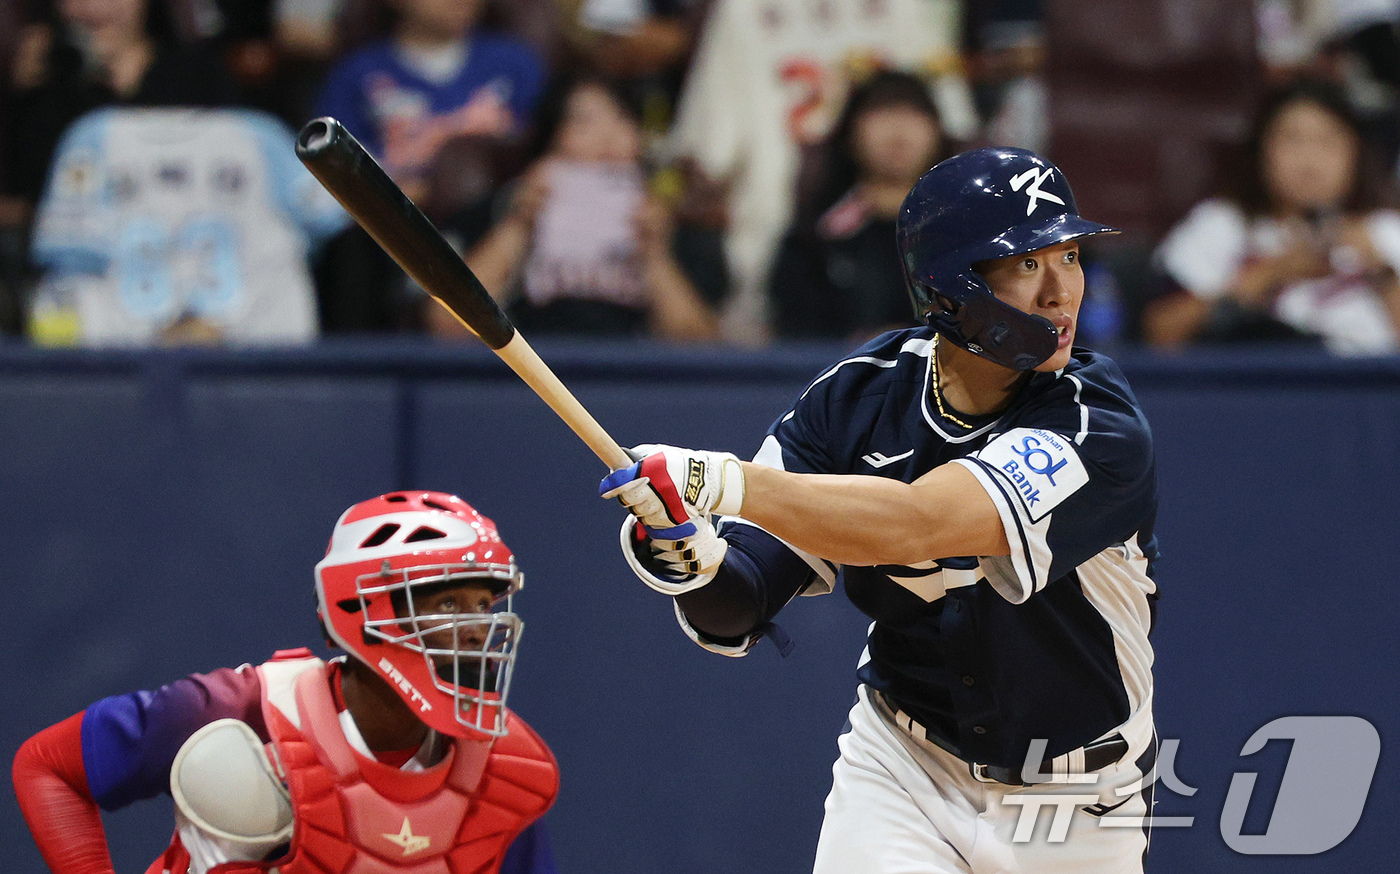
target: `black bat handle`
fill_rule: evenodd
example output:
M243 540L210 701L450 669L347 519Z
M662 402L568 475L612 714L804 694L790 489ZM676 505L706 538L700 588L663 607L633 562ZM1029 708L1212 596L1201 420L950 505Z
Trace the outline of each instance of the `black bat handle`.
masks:
M503 347L515 336L515 327L441 233L339 121L328 116L309 121L298 134L295 148L298 158L347 211L416 282L460 318L493 350Z

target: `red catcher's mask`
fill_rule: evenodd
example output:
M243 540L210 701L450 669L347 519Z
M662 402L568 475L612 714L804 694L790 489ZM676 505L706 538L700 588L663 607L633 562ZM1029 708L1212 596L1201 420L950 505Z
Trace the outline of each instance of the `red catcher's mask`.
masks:
M524 583L512 552L501 540L494 523L457 496L437 492L393 492L352 506L336 522L326 556L315 568L319 614L332 640L350 655L379 674L429 728L453 737L502 736L507 732L505 704L522 623L512 609L512 596ZM424 614L422 597L445 588L469 584L487 587L494 598L491 612L468 612L455 605Z

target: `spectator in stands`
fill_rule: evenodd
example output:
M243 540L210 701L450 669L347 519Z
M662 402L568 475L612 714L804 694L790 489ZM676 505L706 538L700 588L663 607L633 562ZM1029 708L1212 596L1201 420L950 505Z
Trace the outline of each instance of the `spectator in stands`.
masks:
M773 332L779 337L863 340L886 330L915 324L902 269L895 251L895 223L904 197L923 172L949 154L936 108L922 79L902 72L881 72L854 89L829 139L810 156L816 167L810 195L798 197L798 217L781 244L770 281Z
M317 335L316 304L307 251L347 222L344 212L294 157L292 132L269 115L244 108L207 110L107 107L81 117L63 136L35 223L32 260L48 271L35 290L29 321L31 339L46 345L139 345L192 343L266 344L308 341Z
M676 155L692 157L711 180L729 183L729 223L725 243L736 290L723 318L726 336L739 341L761 341L765 336L766 281L779 240L792 218L793 193L800 149L824 138L843 104L849 82L882 65L928 73L946 132L954 139L971 140L979 126L970 91L961 73L962 5L958 0L826 0L715 0L707 15L679 104L670 144Z
M9 193L13 188L7 181L10 171L6 164L6 155L0 151L0 336L20 333L20 305L19 284L24 262L22 247L23 230L29 214L29 204ZM22 28L23 15L17 0L0 0L0 149L9 141L6 130L10 121L6 108L14 54Z
M563 11L569 24L571 41L580 49L587 63L601 68L609 76L625 79L653 74L673 69L684 60L693 42L695 28L704 5L703 0L555 0Z
M641 102L644 108L643 127L646 134L664 135L671 122L674 108L707 2L703 0L556 0L564 15L570 44L585 66L624 84Z
M391 37L354 52L332 70L322 93L318 113L337 117L376 157L414 200L424 195L425 178L441 146L454 137L481 134L511 137L523 132L544 82L545 70L537 53L521 40L478 33L476 26L483 0L393 0L397 18Z
M277 97L268 107L295 128L299 128L316 115L321 90L331 69L346 49L347 0L269 0L269 35L275 66L270 85Z
M272 24L274 37L282 53L323 61L331 59L339 48L338 21L345 4L343 0L274 0L272 10Z
M642 165L639 115L614 85L602 79L586 76L559 82L542 105L538 132L543 154L527 169L510 194L504 214L466 254L467 263L525 332L624 335L652 334L668 340L703 340L715 337L717 323L711 304L724 294L724 279L700 267L719 260L717 237L708 257L687 257L691 241L676 230L670 209L648 191ZM433 334L462 335L462 327L430 302L425 314Z
M1400 0L1255 0L1257 50L1265 80L1281 86L1305 77L1325 78L1339 82L1360 119L1362 135L1392 163L1400 152L1400 35Z
M1044 22L1043 0L984 0L965 5L968 64L979 113L985 122L981 140L988 145L1021 147L1039 153L1046 150L1049 138L1048 91L1045 76L1047 57Z
M65 129L81 115L102 105L117 104L136 106L221 106L235 101L235 88L217 55L195 46L177 44L166 4L160 0L46 0L37 22L24 30L11 70L13 92L7 101L3 157L10 194L32 207L38 200L57 144Z
M8 108L8 95L11 90L15 53L19 46L26 19L17 0L0 0L0 107ZM4 183L7 172L3 159L4 155L0 153L0 198L7 189ZM5 130L9 122L8 113L0 113L0 143L6 143ZM0 199L0 227L4 226L7 204Z
M1239 188L1229 196L1201 202L1164 240L1155 257L1174 291L1150 303L1144 315L1144 334L1151 343L1172 347L1191 342L1313 338L1340 354L1387 353L1400 347L1400 282L1400 213L1389 207L1389 173L1369 166L1354 113L1336 84L1304 79L1272 95L1263 106L1249 144L1246 170L1234 175Z
M1397 39L1394 29L1400 22L1400 0L1256 0L1256 27L1258 51L1267 75L1275 82L1286 82L1308 74L1342 75L1343 55L1352 54L1364 62L1369 74L1392 85L1400 84L1400 58L1396 57Z

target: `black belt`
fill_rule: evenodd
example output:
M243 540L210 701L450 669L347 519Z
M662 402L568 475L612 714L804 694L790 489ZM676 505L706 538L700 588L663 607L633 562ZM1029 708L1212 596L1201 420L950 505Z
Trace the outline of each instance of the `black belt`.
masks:
M1053 781L1058 769L1059 774L1077 774L1094 772L1115 764L1129 751L1129 745L1119 732L1090 743L1081 748L1041 762L1036 775L1045 778L1032 781L1026 781L1022 769L971 762L954 744L926 728L897 706L893 699L883 693L875 692L897 724L915 738L933 744L968 764L973 777L981 782L993 782L1016 786L1030 786ZM1076 761L1082 752L1082 762Z

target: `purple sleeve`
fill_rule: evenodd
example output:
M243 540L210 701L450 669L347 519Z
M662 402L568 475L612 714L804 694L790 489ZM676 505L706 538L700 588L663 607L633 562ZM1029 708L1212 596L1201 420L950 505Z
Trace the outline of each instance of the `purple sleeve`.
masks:
M537 820L525 829L511 844L499 870L500 874L557 874L557 868L548 836L542 820Z
M262 714L259 675L251 666L236 669L218 669L207 674L194 674L152 691L140 691L99 700L86 709L82 723L82 749L90 792L103 810L113 811L135 801L169 791L170 768L180 747L199 728L220 718L235 718L247 722L264 741L269 740Z

